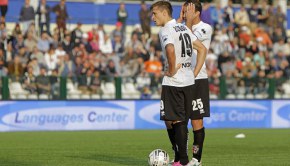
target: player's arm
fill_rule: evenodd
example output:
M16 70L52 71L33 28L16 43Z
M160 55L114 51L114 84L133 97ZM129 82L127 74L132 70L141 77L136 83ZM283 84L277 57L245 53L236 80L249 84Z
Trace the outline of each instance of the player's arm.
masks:
M207 52L207 50L205 46L198 40L194 40L192 44L193 44L193 49L196 49L197 51L197 61L196 65L194 69L194 76L196 77L200 71L205 61L206 56Z
M177 71L180 67L180 65L177 65L176 67L176 61L175 50L174 45L170 43L165 46L167 59L168 61L168 71L165 72L165 75L171 77L173 77L177 72Z

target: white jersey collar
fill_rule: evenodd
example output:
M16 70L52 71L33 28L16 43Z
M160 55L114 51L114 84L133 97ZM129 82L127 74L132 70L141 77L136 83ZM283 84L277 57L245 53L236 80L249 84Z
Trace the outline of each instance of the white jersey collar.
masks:
M201 21L200 22L192 26L192 29L194 29L201 25L202 24L204 23Z
M174 19L173 19L169 21L164 25L164 27L169 25L172 24L176 24L176 20Z

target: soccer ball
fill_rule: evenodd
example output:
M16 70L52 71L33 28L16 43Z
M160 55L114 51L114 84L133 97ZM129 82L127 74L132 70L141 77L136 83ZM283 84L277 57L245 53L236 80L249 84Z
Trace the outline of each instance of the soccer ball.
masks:
M156 149L154 150L149 154L148 161L149 166L168 166L169 162L169 156L167 152L161 149Z

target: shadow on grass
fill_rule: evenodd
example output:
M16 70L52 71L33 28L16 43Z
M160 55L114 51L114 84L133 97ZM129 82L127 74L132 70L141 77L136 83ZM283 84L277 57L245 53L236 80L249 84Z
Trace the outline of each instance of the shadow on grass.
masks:
M120 165L134 166L139 165L147 165L147 160L145 157L144 160L139 159L131 157L117 156L108 155L104 154L90 154L92 155L82 156L68 156L66 157L75 158L73 159L77 158L87 160L93 160L97 162L99 161L101 162L105 162L112 163Z
M30 163L26 162L12 160L2 159L0 157L0 165L3 166L37 166L41 165L39 163L37 164L38 163L28 162Z

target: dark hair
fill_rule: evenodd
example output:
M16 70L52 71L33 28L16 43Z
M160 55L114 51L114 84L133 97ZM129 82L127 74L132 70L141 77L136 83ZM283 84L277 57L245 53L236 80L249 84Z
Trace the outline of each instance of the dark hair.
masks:
M162 1L158 1L151 5L150 10L152 11L154 7L157 7L162 10L166 10L171 17L172 15L172 13L173 11L171 3L168 1L160 0Z
M189 5L187 4L192 3L195 5L195 10L200 12L200 16L202 12L202 6L200 1L198 0L186 0L185 5Z

